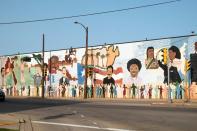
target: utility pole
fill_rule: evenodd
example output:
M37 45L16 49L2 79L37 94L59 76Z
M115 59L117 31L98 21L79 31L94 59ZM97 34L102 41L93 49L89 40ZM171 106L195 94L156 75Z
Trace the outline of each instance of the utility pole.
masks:
M168 79L167 83L168 85L168 103L172 103L171 92L170 79L171 75L170 77L170 61L169 56L169 52L167 49L167 67Z
M44 51L45 45L44 47L45 43L45 38L43 33L43 37L42 40L43 38L42 47L42 61L41 65L42 75L42 85L41 83L42 87L42 97L44 100L44 91L45 93L44 88L44 80L45 82L44 77Z
M86 100L87 96L87 80L88 74L87 69L88 69L87 65L88 57L88 27L86 27L86 45L85 58L85 78L84 91L84 97Z

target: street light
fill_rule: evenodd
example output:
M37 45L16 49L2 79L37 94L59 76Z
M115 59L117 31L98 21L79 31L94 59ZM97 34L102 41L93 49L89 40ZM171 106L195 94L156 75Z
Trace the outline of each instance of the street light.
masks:
M84 89L84 99L88 98L87 97L87 67L88 53L87 55L88 51L88 27L85 26L81 23L76 21L76 22L73 23L78 24L79 24L85 29L86 33L86 43L85 56L85 76Z

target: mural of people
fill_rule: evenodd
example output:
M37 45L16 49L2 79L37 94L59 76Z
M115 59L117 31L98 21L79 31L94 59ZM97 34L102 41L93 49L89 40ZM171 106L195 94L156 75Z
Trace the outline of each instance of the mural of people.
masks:
M108 66L113 65L116 58L120 55L118 46L110 45L112 46L98 48L92 49L88 49L88 65L93 65L99 67L106 68ZM85 53L82 57L82 65L85 65Z
M191 69L191 73L190 78L191 80L190 93L193 98L197 98L197 68L196 64L197 66L196 60L197 62L197 42L195 42L194 45L194 53L190 54Z
M112 67L111 65L107 67L107 78L106 76L103 80L103 84L106 85L110 85L110 98L113 98L113 86L115 85L115 81L113 77L112 78L113 70L113 65Z
M149 99L153 98L152 97L152 89L153 89L151 84L148 91Z
M20 95L18 94L22 95L22 89L24 85L22 87L21 84L21 68L20 70L21 61L20 57L16 56L15 57L14 62L14 66L13 71L16 77L17 82L15 86L16 88L15 92L14 90L15 94L14 92L15 95Z
M41 84L42 78L42 76L38 73L34 75L34 83L36 87L36 95L39 96L39 88Z
M141 61L135 58L132 59L127 62L127 69L130 73L130 77L125 81L126 84L131 85L134 83L137 87L138 86L142 84L142 79L138 76L140 75L138 75L142 66L141 63Z
M140 91L140 98L143 99L144 99L144 94L145 86L141 86Z
M181 71L180 72L181 68L181 63L180 58L181 60L181 54L179 48L175 46L171 46L168 50L169 54L168 52L169 56L167 57L169 57L169 61L168 65L166 64L167 65L162 64L159 60L159 65L164 71L164 83L167 83L168 85L168 79L169 79L170 88L171 94L169 93L171 98L174 99L176 94L175 91L177 86L180 86L181 81L182 83L181 77L181 73L180 75ZM168 78L168 69L169 67L169 73L170 71L169 77L171 78Z
M64 68L63 66L62 71L63 76L60 78L59 83L60 86L59 93L61 92L61 96L64 97L65 96L66 86L68 86L70 83L70 81L67 75L68 74L65 66Z
M93 87L92 89L93 85L93 75L92 74L88 74L87 83L87 97L90 98L92 97L93 91L92 93L93 89L92 91Z
M66 49L65 60L66 64L71 64L73 67L73 63L77 61L76 56L76 49L74 49L71 47L68 52Z
M133 83L131 87L132 91L132 98L136 98L136 92L137 86Z
M181 61L180 63L181 55L180 51L176 46L172 46L168 49L169 53L169 62L170 60L169 64L170 76L170 80L169 82L172 83L177 83L175 82L181 83L181 78L179 74L178 69L180 69L181 65L180 67ZM168 65L165 64L165 65L161 63L163 62L159 61L158 60L159 65L164 71L164 83L168 83L168 69Z
M5 75L6 83L7 93L8 95L12 95L13 91L14 85L16 85L17 81L13 70L14 66L14 61L10 60L12 59L8 57L5 65Z
M1 82L1 87L3 90L5 83L5 68L3 66L1 69L1 80L0 78Z
M102 92L102 97L105 98L105 94L106 90L103 84L99 85L101 86Z
M126 98L126 90L127 88L125 84L123 86L123 98Z
M196 65L197 65L196 63L197 59L196 61L197 57L197 42L195 42L194 45L194 51L195 49L194 53L190 54L191 68L191 81L193 85L197 85L197 69Z
M159 67L157 59L155 59L154 54L154 47L150 46L152 47L148 47L146 52L147 58L145 60L145 65L146 69L157 69Z
M163 83L168 83L168 67L170 70L170 84L177 85L172 87L173 97L175 92L177 92L177 98L187 97L188 90L182 82L182 76L185 72L183 68L184 66L183 62L185 61L184 57L188 57L192 53L197 52L197 46L196 37L193 36L187 40L181 41L183 39L176 39L172 38L163 40L144 41L112 44L92 47L88 49L88 67L93 67L93 75L88 77L87 88L89 98L90 97L98 96L99 97L115 97L120 98L125 97L140 98L141 93L143 93L145 99L152 98L150 99L157 98L166 99L169 87ZM85 48L71 48L63 50L46 52L45 57L45 63L48 64L47 71L46 86L49 87L47 93L51 92L56 95L49 94L45 96L63 96L70 97L79 96L83 97L84 93L83 87L84 81ZM34 54L20 54L22 55L4 56L0 58L1 73L0 84L2 86L6 89L9 95L14 95L14 88L16 88L19 94L35 96L41 93L41 74L42 72L40 66L32 56ZM163 53L159 50L164 47L169 47L168 52L169 63L165 65L166 62L161 63ZM20 59L26 56L32 57L31 62L23 61ZM73 77L82 78L80 83L77 84ZM189 89L193 90L193 95L191 91L191 99L196 93L196 87ZM144 88L145 84L145 89L140 93L140 87ZM185 90L179 89L181 84ZM111 64L113 68L109 68ZM190 80L185 79L185 82ZM82 66L80 69L78 65ZM124 89L122 87L125 83Z
M7 91L5 85L6 84L5 81L5 68L3 67L1 67L1 80L0 78L1 83L1 87L0 88L5 92L3 93L7 94Z
M49 80L51 88L52 91L53 89L54 93L54 94L58 95L59 78L58 72L59 66L59 60L58 56L53 55L53 56L48 59L48 66L49 76Z
M163 89L161 85L158 87L160 94L160 99L163 99L163 94L162 93L164 89Z
M5 81L5 68L3 67L1 67L1 78L0 79L1 83L0 84L1 84L0 89L2 89L5 93L6 95L7 93L6 94Z

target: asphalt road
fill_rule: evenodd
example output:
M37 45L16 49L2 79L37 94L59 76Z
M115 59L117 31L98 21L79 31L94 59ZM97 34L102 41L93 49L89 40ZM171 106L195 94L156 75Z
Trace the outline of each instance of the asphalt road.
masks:
M4 102L0 103L0 127L13 128L17 129L20 125L20 129L31 131L32 129L35 131L82 131L115 130L117 131L126 130L163 131L192 131L197 130L197 108L194 108L182 106L168 106L152 105L146 102L139 103L135 101L135 103L127 101L106 101L102 100L98 101L90 100L85 101L83 100L56 100L52 99L48 100L42 100L38 98L9 98ZM21 121L24 119L27 124L9 124L5 126L1 123L8 123Z

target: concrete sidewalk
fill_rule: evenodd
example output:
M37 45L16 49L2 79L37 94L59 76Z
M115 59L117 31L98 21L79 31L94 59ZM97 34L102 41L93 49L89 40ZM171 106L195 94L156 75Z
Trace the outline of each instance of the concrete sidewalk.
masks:
M33 127L32 124L31 119L24 115L25 116L21 116L20 114L20 116L13 113L9 113L7 114L0 114L0 131L1 129L1 128L10 129L22 131L33 131Z
M103 104L107 105L108 104L113 105L117 105L134 106L151 106L168 107L182 107L193 108L197 108L197 100L189 100L191 101L185 100L178 100L176 99L169 102L169 100L165 99L96 99L92 98L94 99L87 99L83 101L91 102L89 103L93 102L99 104Z
M80 103L90 104L92 103L103 104L108 105L106 104L115 105L124 105L126 106L131 105L131 106L133 105L138 106L136 105L143 106L165 106L174 107L172 106L178 107L176 106L183 107L190 107L197 108L197 99L193 99L189 101L186 99L174 99L170 101L167 99L137 99L125 98L127 99L119 98L89 98L85 99L81 98L57 98L45 97L44 99L39 97L18 97L8 96L7 99L12 100L23 99L24 101L41 104L62 104L70 104L75 103L73 104Z

